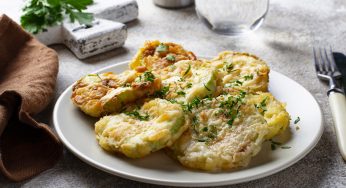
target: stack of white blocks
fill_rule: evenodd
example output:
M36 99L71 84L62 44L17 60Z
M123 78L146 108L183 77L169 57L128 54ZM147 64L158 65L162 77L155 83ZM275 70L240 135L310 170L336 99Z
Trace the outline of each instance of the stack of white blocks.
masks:
M56 44L65 44L79 59L83 59L98 54L123 46L127 37L127 28L124 23L134 20L138 17L138 5L136 0L94 0L94 4L90 6L86 12L90 12L93 13L95 18L91 27L77 24L79 23L71 23L67 20L60 25L49 28L45 31L38 34L36 36L41 42L47 45Z

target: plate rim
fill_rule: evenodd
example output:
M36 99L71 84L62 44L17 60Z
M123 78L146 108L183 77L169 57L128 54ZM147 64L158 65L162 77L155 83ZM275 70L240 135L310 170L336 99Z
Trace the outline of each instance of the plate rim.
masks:
M320 140L322 135L324 131L324 119L322 111L320 105L316 99L309 90L304 87L298 82L291 78L279 72L272 70L270 70L271 73L278 74L286 78L293 81L309 94L316 104L317 104L319 113L321 118L321 123L320 123L318 132L313 139L313 141L297 157L289 161L285 165L278 166L269 171L250 177L246 177L240 178L236 180L231 180L217 181L209 180L206 182L184 181L176 182L168 181L156 178L147 178L140 175L136 175L127 173L113 168L108 167L94 160L87 156L82 153L69 142L65 137L58 125L57 115L58 107L66 94L73 86L75 82L68 86L60 95L58 99L54 105L53 116L53 124L58 136L67 149L71 152L78 158L84 162L95 168L116 176L117 176L135 181L159 185L174 186L185 186L189 187L198 186L203 187L210 186L214 186L229 185L247 182L266 177L272 175L285 169L293 165L299 161L303 158L314 149ZM103 67L91 73L97 73L102 72L108 69L130 63L130 59L126 61L124 61Z

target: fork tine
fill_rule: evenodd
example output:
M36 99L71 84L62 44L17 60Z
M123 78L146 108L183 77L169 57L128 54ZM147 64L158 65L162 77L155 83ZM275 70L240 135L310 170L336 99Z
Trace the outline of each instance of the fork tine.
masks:
M333 71L334 73L334 67L331 62L330 57L331 56L327 54L327 52L326 48L324 48L324 52L326 63L328 67L327 71Z
M333 59L332 54L328 53L327 55L327 51L325 47L324 50L324 51L326 58L327 61L332 72L333 71L334 72L336 67L335 67L334 63L335 63Z
M326 57L323 56L323 53L321 48L319 48L319 52L322 64L323 70L325 72L331 71L328 69L330 68L329 64L326 60Z
M321 71L320 68L320 63L317 57L315 47L313 47L314 62L315 68L317 72Z
M330 45L329 47L329 51L330 57L329 55L331 63L334 69L334 71L338 71L338 69L335 62L332 49Z

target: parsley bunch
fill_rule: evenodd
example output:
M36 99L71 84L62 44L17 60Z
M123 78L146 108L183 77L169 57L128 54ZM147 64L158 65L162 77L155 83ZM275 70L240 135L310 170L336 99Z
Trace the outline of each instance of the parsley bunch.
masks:
M23 14L20 20L22 27L27 31L34 34L44 31L50 26L56 25L62 21L66 15L68 16L71 22L75 22L76 20L81 24L90 25L93 20L93 14L91 13L81 12L86 9L88 5L92 4L94 0L29 0L27 5L23 9Z

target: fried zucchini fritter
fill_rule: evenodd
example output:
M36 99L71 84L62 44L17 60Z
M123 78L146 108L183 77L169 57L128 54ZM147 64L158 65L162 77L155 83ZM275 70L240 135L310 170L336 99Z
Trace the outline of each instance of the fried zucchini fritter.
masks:
M166 89L164 98L170 100L175 100L181 102L191 102L195 97L202 98L213 95L216 90L217 77L217 72L215 68L208 62L201 61L197 60L183 60L174 64L159 70L152 71L161 76L163 88Z
M85 113L93 117L101 117L101 116L120 111L124 105L134 101L142 97L148 96L161 89L161 80L152 73L150 72L139 73L131 70L132 71L126 71L118 75L109 72L100 74L90 74L80 79L73 87L73 92L71 98L72 102Z
M196 56L191 52L186 50L180 45L173 43L169 43L171 42L166 43L156 40L154 41L146 41L143 47L139 49L136 55L130 64L130 68L141 72L144 70L158 70L173 64L181 60L196 60Z
M183 165L190 168L211 171L217 171L230 169L247 166L251 158L260 151L262 143L275 126L287 127L289 122L289 118L288 114L285 110L269 93L247 94L244 91L237 94L221 95L219 97L203 99L191 112L192 120L188 130L177 140L171 148L173 156Z
M188 127L188 122L180 105L178 104L173 104L166 100L162 99L155 99L146 103L138 110L127 111L123 113L104 117L95 124L96 137L101 147L107 151L118 152L122 153L128 157L133 158L138 158L143 157L153 152L173 144Z
M211 60L213 65L220 71L222 79L221 85L222 85L224 91L241 90L251 92L263 91L264 92L268 91L269 75L270 69L264 61L253 55L246 53L227 51L219 53L218 57Z
M257 94L252 96L247 100L248 104L253 105L262 113L267 123L268 129L269 131L265 137L265 139L270 139L286 130L289 125L290 121L290 117L286 109L284 104L275 99L273 95L269 93L265 92L257 92Z

